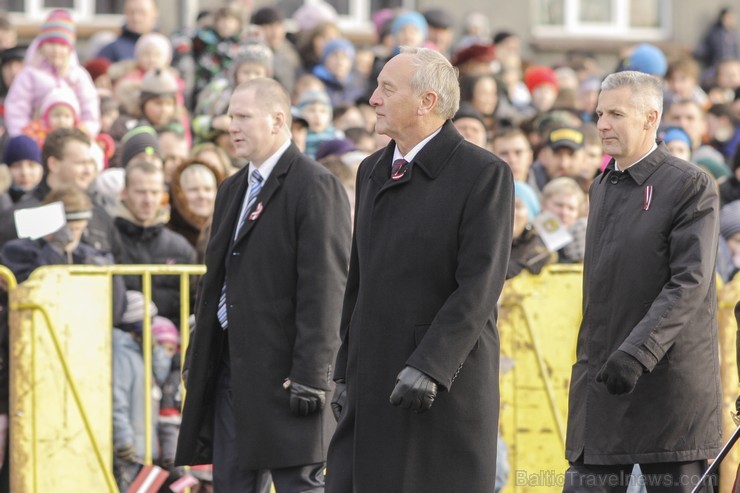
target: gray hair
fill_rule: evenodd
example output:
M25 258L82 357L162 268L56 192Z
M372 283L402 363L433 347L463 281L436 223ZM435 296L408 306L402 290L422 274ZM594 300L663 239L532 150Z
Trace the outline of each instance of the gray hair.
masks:
M651 109L657 110L658 114L658 121L660 121L663 110L663 81L657 77L637 71L622 71L608 75L603 81L601 85L601 91L618 89L623 87L627 87L631 88L634 100L642 106L642 110L646 112Z
M436 93L438 98L434 111L438 115L446 120L452 118L459 108L460 96L460 88L458 78L458 72L444 56L438 52L428 48L413 48L401 47L400 53L412 55L411 61L415 70L410 82L411 88L417 96L421 96L425 91L432 91Z

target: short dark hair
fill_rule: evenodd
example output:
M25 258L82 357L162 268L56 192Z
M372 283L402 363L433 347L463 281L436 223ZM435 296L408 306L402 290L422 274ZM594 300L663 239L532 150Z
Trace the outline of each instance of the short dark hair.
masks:
M125 187L128 187L130 183L130 178L134 171L140 170L145 174L149 175L158 173L162 173L164 176L164 173L162 169L156 165L142 158L138 158L133 160L128 163L125 169Z
M64 150L68 142L75 140L91 147L92 143L91 138L84 132L77 128L60 128L51 132L47 135L42 148L42 163L45 173L48 172L48 161L49 157L53 157L57 159L63 159Z

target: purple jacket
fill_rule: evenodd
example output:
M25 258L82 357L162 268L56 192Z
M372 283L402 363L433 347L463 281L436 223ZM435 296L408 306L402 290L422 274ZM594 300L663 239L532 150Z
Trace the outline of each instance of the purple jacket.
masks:
M90 75L80 64L76 55L73 51L70 56L68 72L65 76L60 76L52 66L38 52L38 44L35 40L29 48L25 58L25 64L12 83L5 101L5 123L8 134L13 137L21 134L24 127L34 119L44 97L57 87L67 86L73 90L79 102L80 112L79 116L85 130L92 136L96 136L100 130L100 117L99 96Z

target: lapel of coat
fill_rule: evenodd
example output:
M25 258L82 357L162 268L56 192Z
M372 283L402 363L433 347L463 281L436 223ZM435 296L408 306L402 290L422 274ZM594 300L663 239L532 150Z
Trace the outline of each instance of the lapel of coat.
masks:
M207 261L210 259L217 259L217 261L223 261L232 242L234 231L241 207L241 203L246 193L248 182L248 167L246 166L224 183L219 191L219 195L223 195L225 203L218 208L224 212L218 217L214 213L214 219L212 223L212 234L209 241Z
M294 161L298 156L299 152L296 146L292 143L283 154L257 196L255 208L255 213L251 213L240 230L238 235L234 241L232 249L244 239L250 232L256 223L262 215L263 211L269 206L269 201L282 184L284 178Z
M434 179L439 175L451 156L464 140L449 119L444 124L440 132L426 144L420 152L415 156L406 173L398 180L389 179L389 172L395 144L391 141L376 166L386 171L379 193L393 187L400 186L412 180L415 167L421 169L430 179ZM380 174L374 170L372 175L375 182L380 178Z

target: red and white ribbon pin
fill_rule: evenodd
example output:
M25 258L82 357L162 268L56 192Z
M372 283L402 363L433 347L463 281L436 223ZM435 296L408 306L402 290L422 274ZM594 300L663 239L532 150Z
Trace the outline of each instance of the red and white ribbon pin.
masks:
M255 209L252 213L249 214L248 219L248 220L253 221L257 220L261 213L263 209L263 203L259 202Z
M645 187L644 192L644 201L643 210L646 211L648 210L651 204L652 199L653 195L653 185L649 185Z

